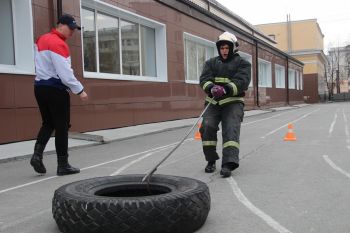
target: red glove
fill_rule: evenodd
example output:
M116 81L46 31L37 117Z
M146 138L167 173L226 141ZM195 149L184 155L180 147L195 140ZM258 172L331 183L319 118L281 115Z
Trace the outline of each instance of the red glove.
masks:
M214 98L219 98L226 94L225 88L219 85L213 85L215 86L211 88L211 94L212 94Z

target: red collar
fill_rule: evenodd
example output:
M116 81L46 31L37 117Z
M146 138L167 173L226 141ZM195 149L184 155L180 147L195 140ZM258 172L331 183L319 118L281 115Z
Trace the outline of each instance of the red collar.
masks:
M54 28L51 30L51 33L56 35L61 38L61 39L65 41L66 39L63 35Z

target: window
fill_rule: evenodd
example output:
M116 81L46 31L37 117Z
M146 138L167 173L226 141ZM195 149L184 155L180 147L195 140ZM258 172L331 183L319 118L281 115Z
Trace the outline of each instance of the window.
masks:
M260 58L258 62L259 76L259 87L272 87L271 67L271 63L267 61L261 59Z
M157 63L153 62L156 57L156 49L155 40L156 42L155 34L155 30L152 28L145 26L141 26L141 52L142 68L142 72L143 74L147 74L149 76L156 76L156 64Z
M3 0L5 1L0 1L0 14L2 15L2 19L0 22L0 28L4 29L7 33L2 33L0 37L0 42L2 51L0 55L0 64L10 65L14 65L15 63L14 37L13 28L13 18L12 11L11 0Z
M114 17L109 16L98 12L97 17L97 25L98 42L99 68L99 72L103 73L120 74L120 59L119 52L120 54L119 43L119 19Z
M285 88L285 67L277 64L275 64L275 80L276 88Z
M252 64L252 56L249 54L239 51L240 52L238 52L240 56L251 64ZM253 68L251 65L251 80L249 86L249 87L253 87L253 83L252 68Z
M296 70L295 72L296 76L296 89L299 90L300 88L300 84L299 83L300 79L300 75L299 71Z
M82 9L82 13L83 29L83 43L84 65L84 70L87 71L95 72L97 71L96 64L96 45L95 28L94 24L95 20L95 16L93 11L85 10L87 9Z
M297 88L298 90L302 90L303 89L303 85L302 74L300 71L296 71L296 76Z
M276 35L274 34L269 34L268 36L273 40L275 40L276 39Z
M92 0L82 0L82 20L84 72L84 76L88 78L101 78L121 80L154 81L167 81L166 37L165 26L162 24L116 7L103 2L99 2Z
M199 84L199 77L202 71L206 60L217 55L215 43L193 35L184 32L185 55L185 67L186 75L185 73L187 83L194 83Z
M294 69L289 69L289 76L288 81L289 89L293 89L297 88L295 86L296 82L295 79L296 81L295 73L296 73Z
M0 14L3 18L0 21L0 31L2 32L0 36L0 73L35 74L34 63L34 50L32 12L32 5L31 0L24 0L20 1L10 0L0 0Z

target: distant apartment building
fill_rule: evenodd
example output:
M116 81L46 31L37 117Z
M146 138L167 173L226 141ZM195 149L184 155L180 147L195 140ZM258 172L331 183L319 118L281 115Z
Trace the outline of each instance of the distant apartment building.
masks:
M320 101L325 100L328 93L325 74L327 66L327 59L324 53L323 35L318 23L317 24L317 19L308 19L306 20L292 21L288 20L284 22L254 25L260 30L277 42L276 47L285 52L304 63L303 76L303 95L306 102L313 103Z

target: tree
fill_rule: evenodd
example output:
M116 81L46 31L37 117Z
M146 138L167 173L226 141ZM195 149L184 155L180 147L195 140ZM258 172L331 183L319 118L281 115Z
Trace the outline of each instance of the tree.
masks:
M344 47L334 47L328 50L328 54L329 53L327 57L328 61L327 75L329 78L327 84L328 87L330 91L330 95L333 95L335 89L337 93L341 93L341 88L340 86L346 79L347 83L350 77L350 45L348 45ZM335 88L334 87L335 84Z
M327 77L329 77L327 81L327 85L329 92L330 98L332 98L334 93L334 76L336 69L337 59L335 51L334 53L334 48L332 48L329 52L328 57L327 55L328 60Z

